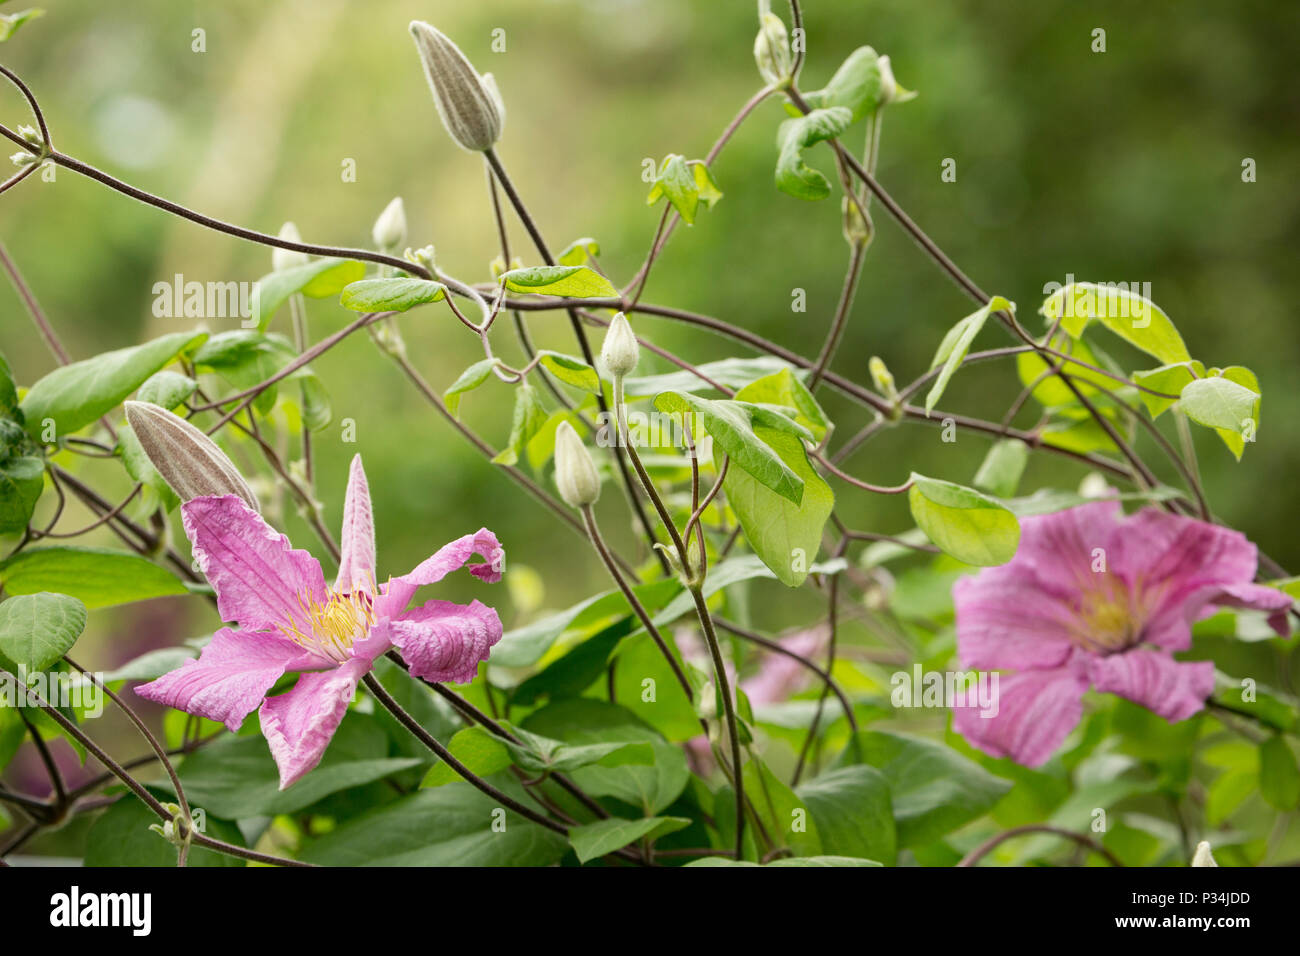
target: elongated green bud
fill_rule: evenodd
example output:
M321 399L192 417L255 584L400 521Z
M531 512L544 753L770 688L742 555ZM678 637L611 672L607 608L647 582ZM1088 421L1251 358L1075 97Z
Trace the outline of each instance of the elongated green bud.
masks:
M127 401L125 405L126 417L142 448L156 470L183 502L201 496L234 494L256 511L261 510L258 501L232 461L206 434L184 419L165 409L147 402Z
M620 379L635 370L639 360L639 345L632 329L623 312L617 312L613 318L608 328L603 342L601 356L606 369L616 379Z
M421 21L412 21L410 27L438 112L447 131L460 146L471 151L484 151L490 149L500 137L504 124L504 108L494 80L480 75L456 45L440 31Z
M765 12L760 15L760 28L755 40L754 49L754 57L760 74L767 83L774 86L784 86L789 80L793 70L793 56L786 27L780 18L770 12Z
M581 508L592 504L598 499L600 492L600 479L594 463L586 447L569 422L565 421L557 427L555 441L555 481L560 494L564 501L572 507Z

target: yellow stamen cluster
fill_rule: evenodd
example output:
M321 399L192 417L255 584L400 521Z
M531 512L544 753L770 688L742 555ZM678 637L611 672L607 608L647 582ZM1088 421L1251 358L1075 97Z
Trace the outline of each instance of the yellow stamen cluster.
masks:
M1125 649L1139 642L1144 624L1142 609L1134 606L1133 596L1121 585L1112 584L1105 588L1089 589L1079 609L1079 621L1075 631L1075 642L1085 650L1104 655Z
M282 625L281 630L287 637L306 649L323 655L340 663L349 659L354 642L367 634L375 621L372 594L363 588L350 592L330 592L322 603L300 595L298 599L299 616ZM305 632L301 624L305 619L306 625Z

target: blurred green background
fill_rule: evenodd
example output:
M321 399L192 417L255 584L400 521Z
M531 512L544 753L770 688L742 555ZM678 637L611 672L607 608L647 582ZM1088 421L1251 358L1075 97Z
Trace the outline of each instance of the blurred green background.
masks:
M47 13L0 48L0 59L36 89L60 150L211 215L271 232L293 219L309 242L368 246L371 222L393 195L405 197L413 245L436 244L440 267L466 280L483 280L498 249L479 158L455 147L439 125L406 24L425 18L455 38L480 70L494 72L509 112L500 153L554 248L583 235L599 239L604 269L622 285L644 257L660 211L646 207L641 162L673 151L699 158L759 83L750 54L756 23L752 0L483 0L135 3L47 0ZM1048 281L1143 281L1206 365L1243 364L1257 371L1265 394L1259 440L1238 465L1212 433L1196 435L1213 508L1293 572L1300 564L1295 494L1298 339L1294 333L1300 154L1294 62L1300 6L1259 0L1152 4L1048 1L1005 3L809 0L803 89L817 89L859 44L890 54L898 80L921 96L887 112L878 177L919 223L985 290L1012 298L1031 325ZM348 458L362 451L376 497L381 573L400 573L446 541L486 523L502 535L513 563L540 571L546 607L563 607L607 583L588 550L452 432L362 335L313 364L330 389L336 423L316 438L319 492L331 526L339 521ZM75 358L194 324L152 317L153 284L180 272L193 281L254 280L270 269L269 251L174 219L61 169L54 184L31 179L0 199L0 233ZM807 354L816 352L837 301L846 258L837 200L807 204L774 191L775 128L785 113L774 99L757 110L713 168L726 198L676 234L651 278L645 300L717 315ZM924 371L943 332L972 306L876 206L876 232L837 369L865 381L867 357L879 353L902 383ZM934 428L910 426L890 431L851 461L865 480L895 484L911 469L968 481L988 444L976 435L945 446ZM101 666L121 660L125 643L167 644L215 624L198 602L176 601L95 614L84 663ZM414 362L439 390L481 355L475 340L439 307L416 310L401 323ZM1021 388L1010 363L961 371L942 406L996 420ZM0 282L0 347L25 385L53 366L11 287ZM696 363L740 352L723 339L643 316L636 329ZM465 399L464 419L499 446L509 430L509 391L492 382ZM902 502L862 496L842 504L852 526L894 533L908 526ZM816 597L765 588L757 603L766 630L810 618ZM1078 483L1082 469L1036 455L1024 487ZM532 319L538 345L575 351L562 312ZM328 301L308 302L314 335L339 329L350 314ZM626 513L612 487L602 503L613 536L630 543ZM841 441L867 420L862 411L830 399ZM8 126L30 121L17 93L0 98L0 116ZM505 321L493 340L508 360L518 354ZM522 231L511 224L514 251L536 264ZM991 323L977 347L1011 344ZM1155 365L1116 346L1111 352L1137 369ZM792 289L807 290L807 313L790 312ZM341 419L356 420L356 444L339 440ZM1255 159L1258 182L1242 183L1242 159ZM943 159L956 160L956 183L940 181ZM102 467L103 484L125 490L125 478ZM315 545L300 523L289 523L298 546ZM1092 52L1094 28L1106 30L1106 53ZM194 29L205 30L206 53L192 52ZM356 182L342 181L345 160L356 160ZM492 52L495 29L504 30L505 52ZM509 628L513 614L503 592L498 602Z

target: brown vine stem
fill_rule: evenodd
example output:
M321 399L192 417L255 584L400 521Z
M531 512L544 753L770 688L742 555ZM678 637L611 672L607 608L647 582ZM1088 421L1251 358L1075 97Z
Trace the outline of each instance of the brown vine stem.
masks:
M1053 826L1041 824L1030 824L1013 828L993 836L977 847L955 865L959 867L972 867L977 865L979 861L999 845L1010 839L1031 833L1048 833L1071 841L1096 853L1104 858L1114 867L1125 866L1109 849L1089 836Z

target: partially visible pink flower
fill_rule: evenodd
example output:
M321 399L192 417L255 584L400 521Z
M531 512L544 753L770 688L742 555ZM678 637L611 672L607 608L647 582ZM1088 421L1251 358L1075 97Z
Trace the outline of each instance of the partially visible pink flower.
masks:
M1271 611L1269 623L1279 635L1288 636L1291 598L1282 591L1254 584L1257 550L1242 534L1219 526L1149 508L1125 518L1115 499L1023 520L1018 553L1011 562L959 580L954 588L959 656L964 668L1017 671L1001 678L997 716L981 717L977 708L953 708L953 727L979 750L1032 767L1044 763L1082 717L1082 696L1089 687L1123 696L1176 723L1201 710L1214 687L1214 666L1210 661L1179 662L1171 655L1190 648L1192 623L1222 606Z
M408 611L407 606L420 586L435 583L479 554L487 562L469 566L470 574L488 582L501 580L504 555L496 536L485 528L445 545L409 573L376 586L374 533L371 503L360 455L353 458L345 501L339 574L332 588L326 585L320 565L307 551L294 549L237 495L195 497L181 506L183 523L200 566L214 589L221 618L239 627L219 629L197 659L135 690L145 698L223 723L233 732L255 708L285 789L317 765L354 695L356 686L379 656L396 647L415 676L431 681L469 682L503 632L497 612L476 600L465 606L435 599ZM303 672L292 689L274 697L265 696L284 673Z

